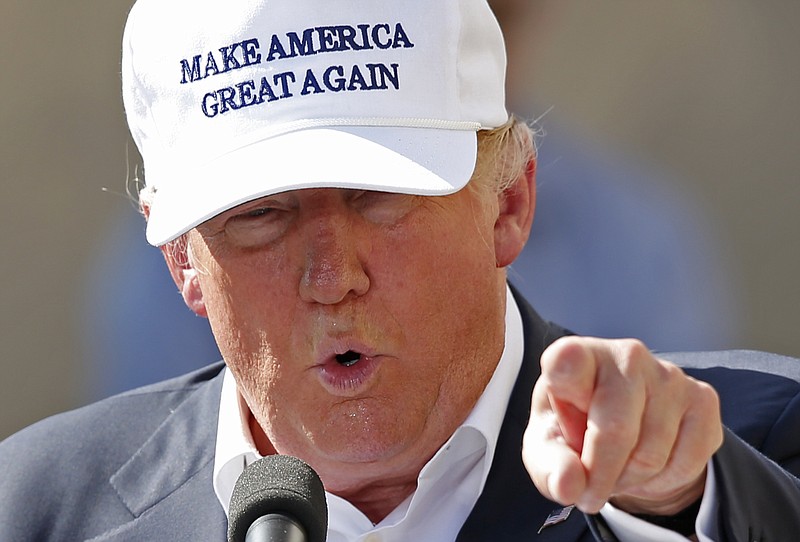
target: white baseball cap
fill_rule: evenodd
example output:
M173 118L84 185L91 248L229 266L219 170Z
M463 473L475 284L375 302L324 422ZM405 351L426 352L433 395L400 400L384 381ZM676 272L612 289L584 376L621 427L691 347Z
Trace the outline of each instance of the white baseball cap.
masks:
M227 0L138 0L130 12L124 35L122 64L123 94L130 130L143 158L146 186L153 193L147 228L147 240L155 246L167 243L208 219L241 203L278 192L313 187L335 187L442 196L463 189L473 173L477 151L477 130L497 127L508 121L504 98L505 54L501 31L485 0Z

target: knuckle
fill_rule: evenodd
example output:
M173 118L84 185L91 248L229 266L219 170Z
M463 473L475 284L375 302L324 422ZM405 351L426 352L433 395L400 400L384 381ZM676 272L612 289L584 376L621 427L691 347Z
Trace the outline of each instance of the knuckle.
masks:
M666 379L673 381L682 381L688 378L682 368L670 362L661 362L659 365L660 369L664 374Z
M718 411L720 407L720 401L719 396L715 388L706 382L696 381L698 392L696 395L698 399L704 406L712 409Z
M650 351L643 342L637 339L620 339L617 345L617 349L624 359L635 362L644 358L650 356Z
M697 381L698 392L694 394L698 412L709 419L705 425L709 429L705 432L709 448L716 450L721 446L724 438L722 426L720 400L717 391L710 385L704 382Z
M682 369L678 366L669 362L660 362L657 369L659 382L664 388L670 394L676 399L683 397L689 390L687 385L692 379L686 375Z
M672 398L673 403L687 403L687 398L691 398L694 394L694 390L692 383L696 381L687 375L682 368L668 361L661 360L657 360L658 362L655 367L655 382L661 392Z
M702 415L708 417L713 417L715 421L721 420L720 408L721 410L719 396L715 388L706 382L690 379L693 385L689 391L689 395L697 412Z
M614 342L613 348L617 365L621 373L629 377L638 374L652 356L649 350L644 343L637 339L619 339Z

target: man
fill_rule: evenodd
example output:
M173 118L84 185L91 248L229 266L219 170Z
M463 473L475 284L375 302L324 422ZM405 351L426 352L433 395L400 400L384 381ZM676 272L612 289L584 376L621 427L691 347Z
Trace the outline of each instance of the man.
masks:
M687 534L706 540L778 539L800 534L797 425L800 419L798 369L791 360L758 354L736 356L728 363L766 368L783 375L696 368L688 375L670 363L656 359L638 342L578 338L542 320L506 284L506 270L526 243L535 207L535 159L529 130L504 109L502 36L484 0L389 2L242 0L223 8L208 2L140 0L130 14L123 49L123 90L131 131L144 157L147 185L141 195L149 242L162 247L170 272L191 311L208 318L225 362L189 376L132 392L43 422L8 439L0 449L5 476L0 493L0 538L12 540L94 540L223 539L232 485L245 465L263 454L298 455L321 474L330 512L328 540L612 540L665 540ZM679 359L686 366L714 366L728 355L693 355ZM784 467L767 459L724 427L714 385L721 394L725 423ZM753 402L753 411L731 411L738 401Z

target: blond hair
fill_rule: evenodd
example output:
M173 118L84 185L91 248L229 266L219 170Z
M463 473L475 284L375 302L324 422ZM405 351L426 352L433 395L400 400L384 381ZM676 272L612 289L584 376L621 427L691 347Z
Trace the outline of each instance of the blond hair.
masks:
M534 141L534 132L532 128L513 114L505 124L496 129L478 131L478 157L476 166L469 184L473 189L487 190L491 193L497 194L511 187L516 181L524 176L528 168L536 157L536 149Z

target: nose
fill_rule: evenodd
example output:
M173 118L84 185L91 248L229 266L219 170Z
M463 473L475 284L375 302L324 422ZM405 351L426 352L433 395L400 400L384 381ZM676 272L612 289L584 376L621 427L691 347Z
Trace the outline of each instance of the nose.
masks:
M370 286L370 279L361 259L361 249L368 238L358 221L344 205L338 208L316 209L315 215L305 227L306 247L304 266L299 288L300 296L303 301L325 304L338 304L350 296L360 296L365 294Z

